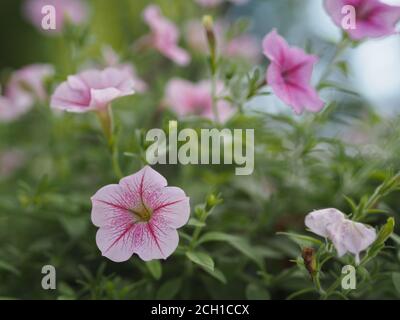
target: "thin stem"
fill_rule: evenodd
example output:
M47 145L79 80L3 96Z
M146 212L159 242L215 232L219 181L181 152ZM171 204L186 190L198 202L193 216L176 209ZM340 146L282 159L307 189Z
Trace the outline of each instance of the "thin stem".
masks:
M331 72L333 67L339 58L342 54L348 47L351 43L349 39L345 38L343 38L341 42L336 46L335 52L329 64L325 70L323 74L322 74L318 84L319 85L325 81L327 79Z
M97 112L98 117L102 128L103 132L108 144L108 148L111 155L112 165L113 170L117 178L122 178L123 174L119 162L119 154L117 137L115 133L113 115L111 105L109 105L103 110Z

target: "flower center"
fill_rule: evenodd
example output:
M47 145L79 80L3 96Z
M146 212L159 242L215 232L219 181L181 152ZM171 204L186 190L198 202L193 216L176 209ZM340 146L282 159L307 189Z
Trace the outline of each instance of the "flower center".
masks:
M129 209L129 211L137 217L138 217L140 221L147 222L150 220L153 213L151 209L146 206L146 205L142 203L134 208Z

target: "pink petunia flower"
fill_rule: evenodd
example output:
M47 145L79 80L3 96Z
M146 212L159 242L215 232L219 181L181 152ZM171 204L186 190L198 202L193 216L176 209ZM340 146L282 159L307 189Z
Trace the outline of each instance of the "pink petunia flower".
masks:
M45 102L47 95L43 82L54 74L54 70L52 66L45 64L32 64L24 67L14 72L11 77L5 89L4 96L0 96L0 121L6 122L14 120L24 114L32 108L36 101Z
M263 41L263 47L264 53L271 61L267 71L267 82L271 87L273 91L283 102L292 107L296 114L302 114L305 109L312 112L318 112L324 107L324 103L319 97L316 91L310 84L314 65L318 60L317 56L306 54L301 48L290 47L284 39L274 30L266 35Z
M126 261L135 253L144 261L156 259L166 259L176 250L179 240L177 229L186 224L189 218L190 212L189 199L181 189L176 187L167 187L167 182L165 178L150 167L146 166L138 172L120 180L119 184L109 185L102 188L91 198L93 207L91 216L93 224L99 228L96 237L96 242L103 255L113 261L118 262Z
M86 19L88 15L88 10L86 4L80 0L26 0L24 7L24 13L28 20L39 30L46 33L51 34L56 34L62 32L67 21L72 24L79 25L83 23ZM47 5L51 5L55 7L55 12L56 30L44 30L42 27L42 21L45 15L42 12L42 8Z
M173 61L177 64L183 66L188 65L191 59L188 52L178 46L178 41L180 34L178 28L169 20L163 16L159 7L155 5L150 5L143 11L143 17L145 21L149 26L151 30L151 34L140 40L148 43L156 49L162 54Z
M148 90L148 86L146 82L140 78L137 74L136 69L133 64L127 63L120 63L120 58L116 52L109 46L105 46L102 51L103 55L103 59L107 67L114 67L123 71L128 72L131 76L134 82L134 87L136 92L140 93L144 93Z
M343 213L336 209L331 208L329 209L323 209L312 212L307 215L305 221L306 226L314 233L331 240L336 249L339 258L349 252L355 255L355 258L357 265L360 261L359 254L370 246L376 239L376 233L375 229L367 225L349 220L345 216Z
M356 22L355 29L350 28L346 31L353 40L359 40L370 37L375 38L392 35L392 34L396 33L396 25L400 20L400 7L387 4L384 3L379 0L325 0L325 6L326 10L334 22L338 27L342 28L342 22L345 16L342 12L343 7L347 5L353 6L355 8L356 16Z
M118 98L134 94L134 81L131 75L126 71L114 68L107 68L103 70L98 70L94 69L85 71L73 76L69 76L66 81L58 86L51 98L51 107L57 109L64 110L70 112L82 113L95 110L99 111L104 109L114 100Z
M192 115L197 115L216 121L212 108L211 84L210 81L203 81L196 84L181 79L175 78L176 79L171 79L166 88L165 99L165 103L170 107L181 117ZM234 110L228 102L224 100L218 100L217 105L219 119L222 123L227 121L234 113ZM224 93L224 87L222 83L217 83L217 95L220 96Z

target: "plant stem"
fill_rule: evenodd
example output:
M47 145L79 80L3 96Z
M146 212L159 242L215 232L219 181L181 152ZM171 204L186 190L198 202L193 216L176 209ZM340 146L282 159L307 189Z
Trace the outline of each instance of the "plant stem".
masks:
M112 109L110 104L104 109L97 112L98 117L105 137L106 138L110 154L111 154L112 165L114 173L118 179L122 179L123 175L119 162L119 155L117 139L114 128L114 123Z
M351 43L349 39L345 38L343 38L340 43L336 46L335 52L329 64L322 75L319 81L318 86L326 80L330 74L332 70L333 65L334 66L338 59Z

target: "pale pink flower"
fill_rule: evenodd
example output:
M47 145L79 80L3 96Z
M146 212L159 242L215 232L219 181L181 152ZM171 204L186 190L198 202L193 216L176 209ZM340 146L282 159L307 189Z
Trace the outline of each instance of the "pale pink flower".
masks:
M348 251L355 256L356 263L359 264L360 260L359 254L363 251L367 249L376 239L376 233L375 229L370 226L361 223L355 222L347 219L339 223L330 225L327 229L328 229L328 238L331 240L335 247L339 257L345 255Z
M323 237L327 238L329 234L327 228L331 225L341 222L345 219L345 215L338 210L333 208L328 208L330 209L325 209L314 211L308 214L305 219L305 225L314 233Z
M47 98L47 94L44 85L46 78L50 77L54 74L54 70L52 66L45 64L34 64L23 67L12 74L4 92L4 96L0 96L0 121L4 121L6 122L14 120L24 114L32 108L36 101L44 102Z
M354 7L356 12L356 24L355 29L350 28L345 30L353 40L359 40L370 37L373 38L388 36L396 33L396 25L400 20L400 7L387 4L384 3L379 0L325 0L325 6L326 10L334 22L338 27L342 28L342 23L344 16L341 9L348 4Z
M301 48L290 47L284 39L274 30L266 35L263 41L263 46L264 54L268 57L271 62L268 68L266 77L268 85L272 88L273 91L283 102L292 107L296 114L301 114L305 109L312 112L318 112L324 107L324 103L319 97L316 90L310 85L314 65L318 60L317 56L306 54Z
M104 61L107 67L114 67L121 70L128 72L131 76L134 82L134 86L135 92L139 93L143 93L147 91L148 87L147 83L142 80L137 74L136 69L133 64L129 63L121 63L120 58L116 52L109 46L105 46L102 51Z
M165 103L175 111L181 118L190 115L197 115L216 121L212 108L211 84L210 81L202 81L198 83L192 83L182 79L175 78L170 80L166 88L165 99ZM234 113L233 107L226 101L222 99L218 99L217 106L220 121L223 122L227 121ZM216 92L218 97L222 96L225 90L222 83L217 83L217 88Z
M249 34L242 34L231 39L227 39L226 35L228 29L228 25L225 21L217 20L214 24L214 32L216 36L217 44L217 50L219 54L225 57L243 59L252 63L257 63L260 59L260 52L259 43L255 37ZM204 27L198 20L191 20L186 25L185 39L188 44L194 51L205 54L209 53L209 49Z
M143 17L145 21L149 26L151 30L151 34L140 40L146 42L147 42L165 56L173 61L177 64L183 66L189 64L191 59L188 52L178 46L178 42L180 33L176 25L162 15L162 13L159 7L155 5L150 5L143 11Z
M24 11L25 15L30 22L39 30L48 34L53 34L62 32L66 22L76 25L82 24L86 19L88 15L88 10L86 5L83 1L79 0L26 0L24 7ZM42 20L44 16L42 12L42 8L47 5L51 5L54 6L56 13L55 19L56 21L56 30L44 30L42 27Z
M91 198L93 207L91 215L93 224L99 228L96 237L96 242L103 255L113 261L118 262L126 261L135 253L144 261L156 259L166 259L176 250L179 240L177 229L186 224L189 218L190 212L189 199L181 189L176 187L167 187L167 182L165 178L150 167L146 166L138 172L120 180L119 184L108 185L102 188Z
M0 177L4 177L5 178L9 177L17 170L22 167L25 162L25 156L22 152L22 151L16 149L14 150L9 150L2 152L0 152Z
M260 50L259 43L256 38L248 34L244 34L234 38L227 43L225 48L223 54L228 57L239 58L253 63L257 63L260 59Z
M355 255L356 264L360 262L359 254L366 249L376 240L376 233L375 229L367 225L349 220L345 216L343 213L336 209L331 208L315 211L310 213L306 216L305 221L306 226L314 233L331 240L336 249L339 257L340 257L349 252Z
M57 109L64 110L70 112L82 113L94 110L102 110L108 106L112 101L118 98L134 94L134 81L131 75L126 71L114 68L107 68L103 70L92 69L80 73L76 75L69 76L66 81L59 85L52 96L51 101L51 107Z

